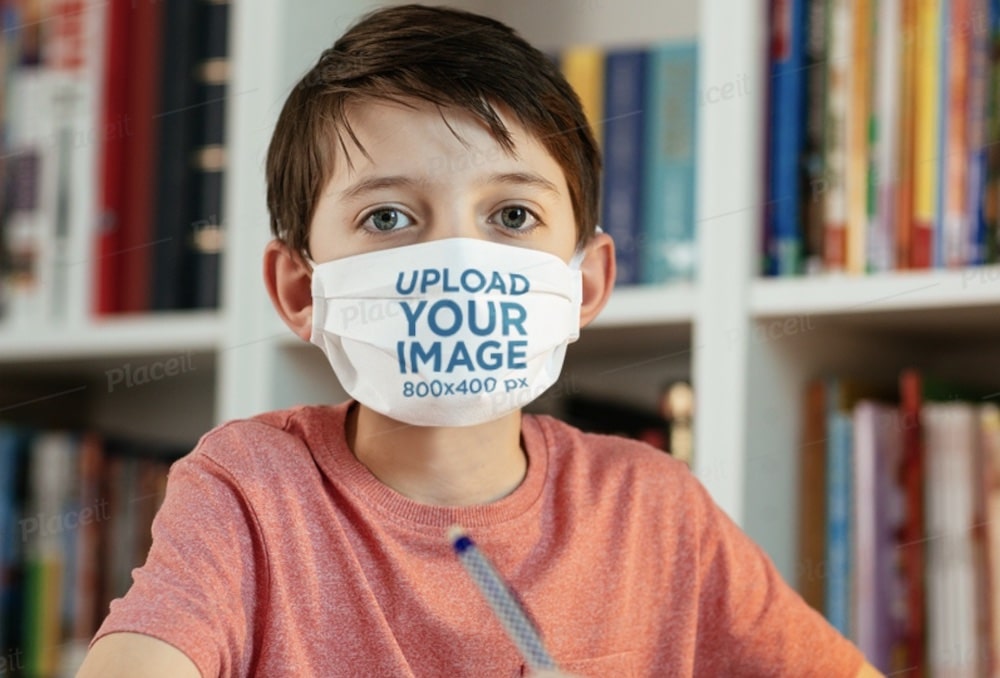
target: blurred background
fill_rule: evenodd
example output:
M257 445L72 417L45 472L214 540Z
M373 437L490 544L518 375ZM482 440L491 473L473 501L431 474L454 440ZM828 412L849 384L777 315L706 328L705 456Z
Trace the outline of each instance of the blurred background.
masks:
M530 408L591 429L637 437L686 461L723 509L762 546L788 581L886 673L913 676L1000 676L1000 391L1000 6L991 0L506 0L450 3L503 20L555 60L578 93L604 153L601 224L616 240L619 276L612 302L569 352L560 380ZM0 130L0 675L71 676L111 600L125 593L150 544L149 525L162 498L168 466L221 421L302 403L339 402L345 398L321 352L295 338L274 315L260 277L262 249L269 238L262 165L275 119L292 85L359 16L386 3L334 0L0 0Z

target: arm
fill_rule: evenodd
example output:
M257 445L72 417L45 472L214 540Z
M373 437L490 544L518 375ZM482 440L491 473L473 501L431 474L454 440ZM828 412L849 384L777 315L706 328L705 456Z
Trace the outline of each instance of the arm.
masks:
M258 601L263 595L263 585L257 575L263 558L252 512L240 488L227 471L198 451L175 463L170 469L165 499L152 525L153 542L144 566L132 571L133 584L122 598L111 602L109 614L94 636L81 676L176 676L196 678L220 675L242 675L250 662Z
M76 678L202 678L200 673L191 659L173 646L161 640L141 634L120 632L107 635L98 640L87 654Z

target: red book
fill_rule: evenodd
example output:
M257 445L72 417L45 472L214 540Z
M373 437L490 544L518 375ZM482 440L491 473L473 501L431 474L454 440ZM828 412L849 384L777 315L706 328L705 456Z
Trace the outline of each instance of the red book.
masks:
M120 250L121 270L119 284L122 312L146 312L151 307L151 265L155 250L153 239L153 215L156 154L159 116L163 113L159 106L161 42L163 2L130 2L130 38L127 107L132 133L127 139L125 156L124 205Z
M900 113L898 183L896 211L896 255L897 269L910 269L913 231L914 185L914 175L913 171L915 122L914 117L915 95L914 80L916 76L916 55L917 17L915 8L912 3L902 1L900 9L902 17L901 41L903 53L901 59L901 92Z
M121 260L118 255L122 245L121 235L124 205L124 155L132 127L128 112L128 84L129 24L131 13L131 0L110 0L107 15L104 68L105 77L101 115L103 132L101 136L99 205L100 217L96 240L94 301L96 314L111 314L121 310L119 291L120 285Z
M924 678L925 656L924 554L923 447L921 416L923 388L921 375L915 370L905 370L900 376L899 383L900 399L900 412L902 420L902 459L899 482L904 491L906 516L900 541L902 570L907 603L906 652L905 666L913 668L908 675L912 678Z

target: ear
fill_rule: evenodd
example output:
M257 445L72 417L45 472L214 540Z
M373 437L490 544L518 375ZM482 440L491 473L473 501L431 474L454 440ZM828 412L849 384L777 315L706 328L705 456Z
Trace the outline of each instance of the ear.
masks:
M595 234L586 246L586 254L581 264L582 282L582 299L580 315L580 324L581 328L589 324L605 306L613 289L616 275L615 253L613 239L606 233Z
M264 254L264 279L271 300L276 310L285 323L299 337L308 342L311 336L312 320L311 269L300 254L294 252L285 244L277 240L271 240L266 247Z

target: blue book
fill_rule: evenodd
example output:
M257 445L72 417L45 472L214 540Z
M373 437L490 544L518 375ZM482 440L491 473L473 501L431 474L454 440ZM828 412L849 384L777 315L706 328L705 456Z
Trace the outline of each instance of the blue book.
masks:
M851 616L852 536L851 528L853 483L853 423L850 414L833 409L828 414L829 449L827 459L827 542L826 553L827 573L825 611L827 619L841 634L849 637ZM837 402L837 398L829 397L828 402Z
M20 522L22 515L23 474L29 437L26 431L8 425L0 424L0 643L2 648L13 647L20 641L17 620L20 616L18 597L20 583L13 578L23 555L22 548L23 541Z
M642 225L640 282L655 284L678 280L692 280L695 274L695 183L697 96L697 46L693 43L674 43L653 48L649 54L648 71L645 176L644 188L646 209Z
M977 27L972 31L971 90L974 94L969 103L970 113L969 124L971 129L975 130L970 150L968 195L967 204L969 224L967 250L969 256L963 265L982 265L988 262L988 218L985 205L989 166L990 145L997 142L988 135L992 129L991 115L990 88L994 80L992 71L995 67L991 55L994 36L998 35L998 26L1000 3L996 0L989 0L980 6L986 14L984 27Z
M604 170L602 192L601 223L602 229L613 237L616 250L616 283L621 286L640 283L641 230L643 215L643 166L646 107L647 56L644 49L610 51L605 58L604 100Z
M801 272L803 238L802 171L801 162L806 146L807 82L809 71L806 66L808 0L777 1L773 0L771 24L770 96L768 122L769 155L767 201L765 225L766 232L765 241L772 250L765 254L765 273L769 275L794 275Z

